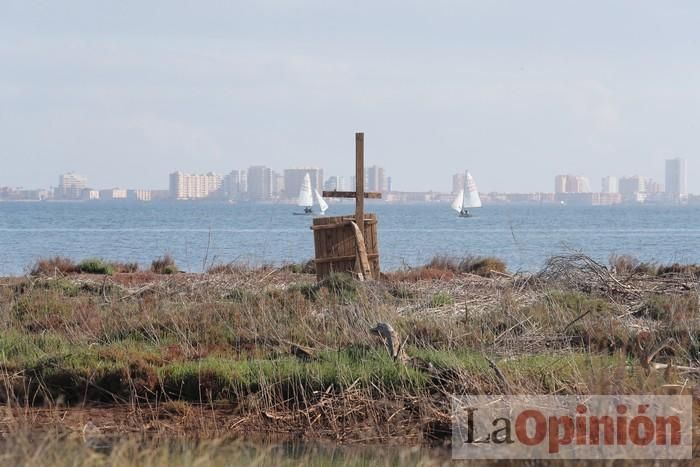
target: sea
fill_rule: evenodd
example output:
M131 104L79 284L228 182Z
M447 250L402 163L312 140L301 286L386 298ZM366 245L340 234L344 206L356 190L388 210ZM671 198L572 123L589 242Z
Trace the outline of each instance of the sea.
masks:
M181 270L201 273L213 264L236 262L253 265L301 262L314 258L312 217L292 215L301 208L283 204L233 204L210 202L0 202L0 276L25 275L37 259L59 255L77 260L96 257L112 260L135 262L147 267L153 259L166 253L173 255ZM447 203L395 204L367 201L365 210L378 215L380 260L383 271L424 264L436 255L463 256L496 256L506 261L510 271L537 272L552 255L581 252L606 265L611 254L629 254L641 260L659 263L700 263L700 206L619 205L594 207L549 205L491 205L475 211L475 218L459 218ZM352 214L355 205L350 201L331 204L327 215Z

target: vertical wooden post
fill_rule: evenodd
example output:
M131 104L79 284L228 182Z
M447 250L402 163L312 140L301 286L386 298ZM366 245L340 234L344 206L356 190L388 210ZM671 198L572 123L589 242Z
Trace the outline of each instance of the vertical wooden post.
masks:
M359 132L355 134L356 156L356 183L355 196L356 200L355 219L356 224L360 227L360 231L364 234L364 164L364 132Z

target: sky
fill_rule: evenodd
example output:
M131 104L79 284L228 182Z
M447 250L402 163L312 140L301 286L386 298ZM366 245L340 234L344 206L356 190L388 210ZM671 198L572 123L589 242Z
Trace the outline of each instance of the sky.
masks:
M354 174L354 131L365 131L365 164L384 166L397 191L450 190L452 174L469 168L481 191L553 191L555 174L570 173L589 177L596 190L603 175L642 175L664 182L664 159L678 156L688 160L690 192L700 193L700 7L699 1L577 1L359 0L340 2L327 0L185 1L169 0L71 1L0 0L0 186L55 187L61 172L74 171L88 177L90 187L166 188L170 171L222 173L263 163L280 172L286 167L321 166L327 176Z

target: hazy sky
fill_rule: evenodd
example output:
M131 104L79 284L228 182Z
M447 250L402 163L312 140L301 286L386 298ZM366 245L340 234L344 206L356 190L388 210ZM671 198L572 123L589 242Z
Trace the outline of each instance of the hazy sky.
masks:
M263 163L277 170L298 165L321 165L328 174L350 175L354 170L354 131L366 131L366 163L382 165L393 178L395 190L449 190L452 173L470 168L481 191L552 191L555 173L588 175L597 190L601 175L641 174L663 181L664 158L688 158L690 191L700 192L700 3L696 1L446 1L333 1L329 0L185 1L62 1L0 0L0 185L46 187L57 184L58 173L71 170L88 176L91 187L166 187L169 171L227 171Z

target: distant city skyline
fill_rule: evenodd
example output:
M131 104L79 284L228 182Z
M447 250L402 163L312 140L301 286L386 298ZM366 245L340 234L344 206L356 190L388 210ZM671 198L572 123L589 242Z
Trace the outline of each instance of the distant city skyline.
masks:
M0 185L39 187L55 185L55 174L73 170L102 187L166 188L167 174L175 170L199 173L265 164L271 167L318 166L328 174L353 174L353 132L366 132L366 166L378 165L392 172L394 190L450 190L450 175L469 168L483 191L550 191L553 177L561 172L585 175L596 186L604 175L638 174L664 182L664 159L687 158L690 172L700 165L700 149L695 122L700 119L700 62L696 61L700 5L696 2L564 2L537 0L526 2L408 2L404 3L365 1L329 4L318 0L247 2L204 0L196 3L74 0L70 2L5 2L0 20ZM700 177L688 177L689 192L700 193Z
M554 190L550 188L540 190L534 189L525 191L517 190L508 190L502 191L485 189L481 192L525 193L573 191L596 192L610 192L610 186L605 183L612 183L618 188L621 179L633 175L615 174L606 174L600 178L600 184L591 182L591 178L585 175L557 174ZM60 182L42 186L36 184L26 185L3 183L0 174L0 187L19 188L33 190L56 188L60 190L61 186L60 176L74 175L82 180L91 180L90 187L111 188L122 188L127 187L134 190L169 190L173 181L169 178L164 182L158 183L148 186L140 186L128 182L123 184L113 183L105 185L97 185L92 177L85 175L85 172L67 171L58 176ZM647 180L667 186L658 180L669 182L669 164L675 162L676 186L688 194L700 194L690 191L688 167L688 161L684 158L673 158L660 161L664 171L657 177L641 177ZM354 176L339 174L328 174L323 167L310 167L306 169L298 168L292 168L270 169L270 188L276 183L284 184L285 172L301 170L319 170L318 177L318 186L323 187L331 176L341 178L344 185L354 184ZM366 169L366 177L367 189L373 191L389 191L395 189L393 177L384 177L385 168L372 165ZM425 191L454 192L455 188L463 183L462 179L464 172L460 171L446 176L443 184L439 187L429 187L425 190L415 190L407 189L397 191ZM232 169L224 171L205 170L200 172L180 170L174 171L191 174L219 174L223 180ZM566 187L566 177L570 177L568 181L569 188L556 189L561 176ZM578 188L572 190L571 183L578 183ZM280 177L279 183L273 180L273 176ZM243 169L233 169L237 173ZM263 164L259 167L269 167ZM626 173L636 173L632 170ZM297 180L294 186L299 185ZM311 185L316 186L316 181ZM573 181L571 177L578 179Z
M312 190L352 190L355 185L354 176L325 175L322 167L305 167L285 168L281 173L263 164L242 169L235 169L224 175L215 172L195 173L176 171L169 174L168 189L140 189L117 187L96 189L85 176L73 172L61 173L58 178L58 186L52 189L20 190L0 186L0 200L68 200L91 201L100 200L117 201L121 200L152 201L168 199L180 201L205 199L234 202L247 201L289 201L298 198L304 178L308 177ZM487 204L491 202L533 202L590 205L610 205L624 203L680 204L699 203L700 197L688 192L688 165L686 159L675 158L665 160L665 184L651 178L638 175L606 176L601 179L600 188L594 190L588 177L574 174L561 174L554 177L553 192L506 192L480 191ZM451 178L451 193L444 190L414 191L394 191L392 181L385 168L376 165L365 168L365 190L384 193L384 199L391 202L422 201L445 201L463 189L466 172L454 173Z

